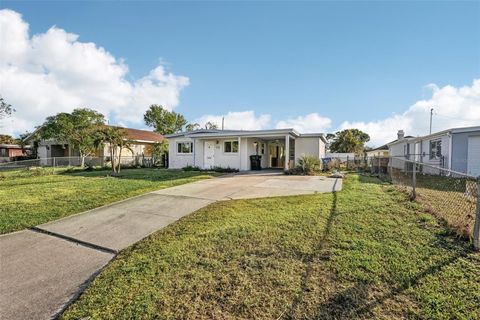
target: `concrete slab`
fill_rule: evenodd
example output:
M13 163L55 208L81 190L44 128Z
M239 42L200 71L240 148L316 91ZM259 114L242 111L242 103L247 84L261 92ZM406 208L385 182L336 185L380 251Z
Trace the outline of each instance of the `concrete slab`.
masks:
M118 251L142 239L153 232L162 228L182 217L211 203L212 200L167 196L150 193L145 195L104 207L92 210L88 212L41 225L37 228L47 231Z
M183 185L154 192L156 194L171 195L214 200L219 201L234 199L240 199L266 197L299 195L304 194L322 193L336 191L340 191L342 187L342 180L329 178L318 176L289 176L271 173L264 175L256 174L250 175L244 174L224 177L222 178L205 180L191 184Z
M49 319L59 311L77 292L80 287L94 274L109 262L113 254L92 249L58 238L30 231L23 231L0 236L0 309L1 319Z

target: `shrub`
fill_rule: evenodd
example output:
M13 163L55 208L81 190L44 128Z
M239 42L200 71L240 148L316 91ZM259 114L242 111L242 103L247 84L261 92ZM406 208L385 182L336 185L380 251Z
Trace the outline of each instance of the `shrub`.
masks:
M216 172L223 173L232 173L239 172L239 169L227 167L226 168L215 166L212 170Z
M304 155L299 159L299 163L296 169L302 174L308 175L312 175L316 172L320 170L320 160L317 158L313 156L308 155Z
M201 171L201 169L197 166L193 166L189 165L187 166L182 168L183 171Z

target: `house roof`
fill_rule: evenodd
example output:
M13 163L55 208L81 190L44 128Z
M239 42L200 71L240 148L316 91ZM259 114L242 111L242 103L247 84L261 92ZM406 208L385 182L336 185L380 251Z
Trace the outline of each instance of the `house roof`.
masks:
M321 138L325 143L326 141L325 137L323 133L314 133L302 134L292 128L288 128L284 129L256 130L213 130L203 129L186 132L181 132L173 134L167 135L164 137L167 138L185 137L194 138L211 138L234 137L272 137L281 135L285 135L289 134L295 137L316 137Z
M163 135L160 134L152 131L144 130L130 128L116 127L126 131L128 138L128 139L141 142L159 142L163 140L164 139ZM116 126L112 126L110 127L114 127Z
M15 144L0 144L0 148L15 149L22 149L22 146ZM25 148L28 148L28 146L25 146Z
M112 127L119 128L125 130L127 134L128 139L133 140L139 142L159 142L163 140L164 139L163 135L160 134L152 131L144 130L114 126L109 126ZM33 133L32 133L25 138L24 137L24 141L29 141L40 128L39 126Z

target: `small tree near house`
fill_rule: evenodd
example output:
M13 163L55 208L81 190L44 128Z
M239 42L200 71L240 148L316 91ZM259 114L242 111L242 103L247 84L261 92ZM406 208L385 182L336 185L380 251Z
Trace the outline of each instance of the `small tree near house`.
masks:
M78 149L81 160L81 167L84 167L85 163L85 158L95 152L97 146L98 134L99 130L104 126L105 119L103 115L91 109L85 108L79 108L70 113L59 113L54 116L48 117L39 131L39 135L41 139L55 139L60 143L68 144L74 148Z
M120 173L121 167L121 163L122 151L125 149L132 151L131 146L133 141L129 140L127 133L123 128L104 126L98 133L96 141L96 145L99 146L105 143L109 144L110 157L112 166L112 172L116 174Z

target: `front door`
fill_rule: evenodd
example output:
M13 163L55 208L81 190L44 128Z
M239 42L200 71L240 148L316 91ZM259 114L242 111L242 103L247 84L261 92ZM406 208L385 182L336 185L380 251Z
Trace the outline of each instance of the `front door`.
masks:
M204 144L204 168L207 169L214 167L214 161L215 145L214 141L205 141Z

